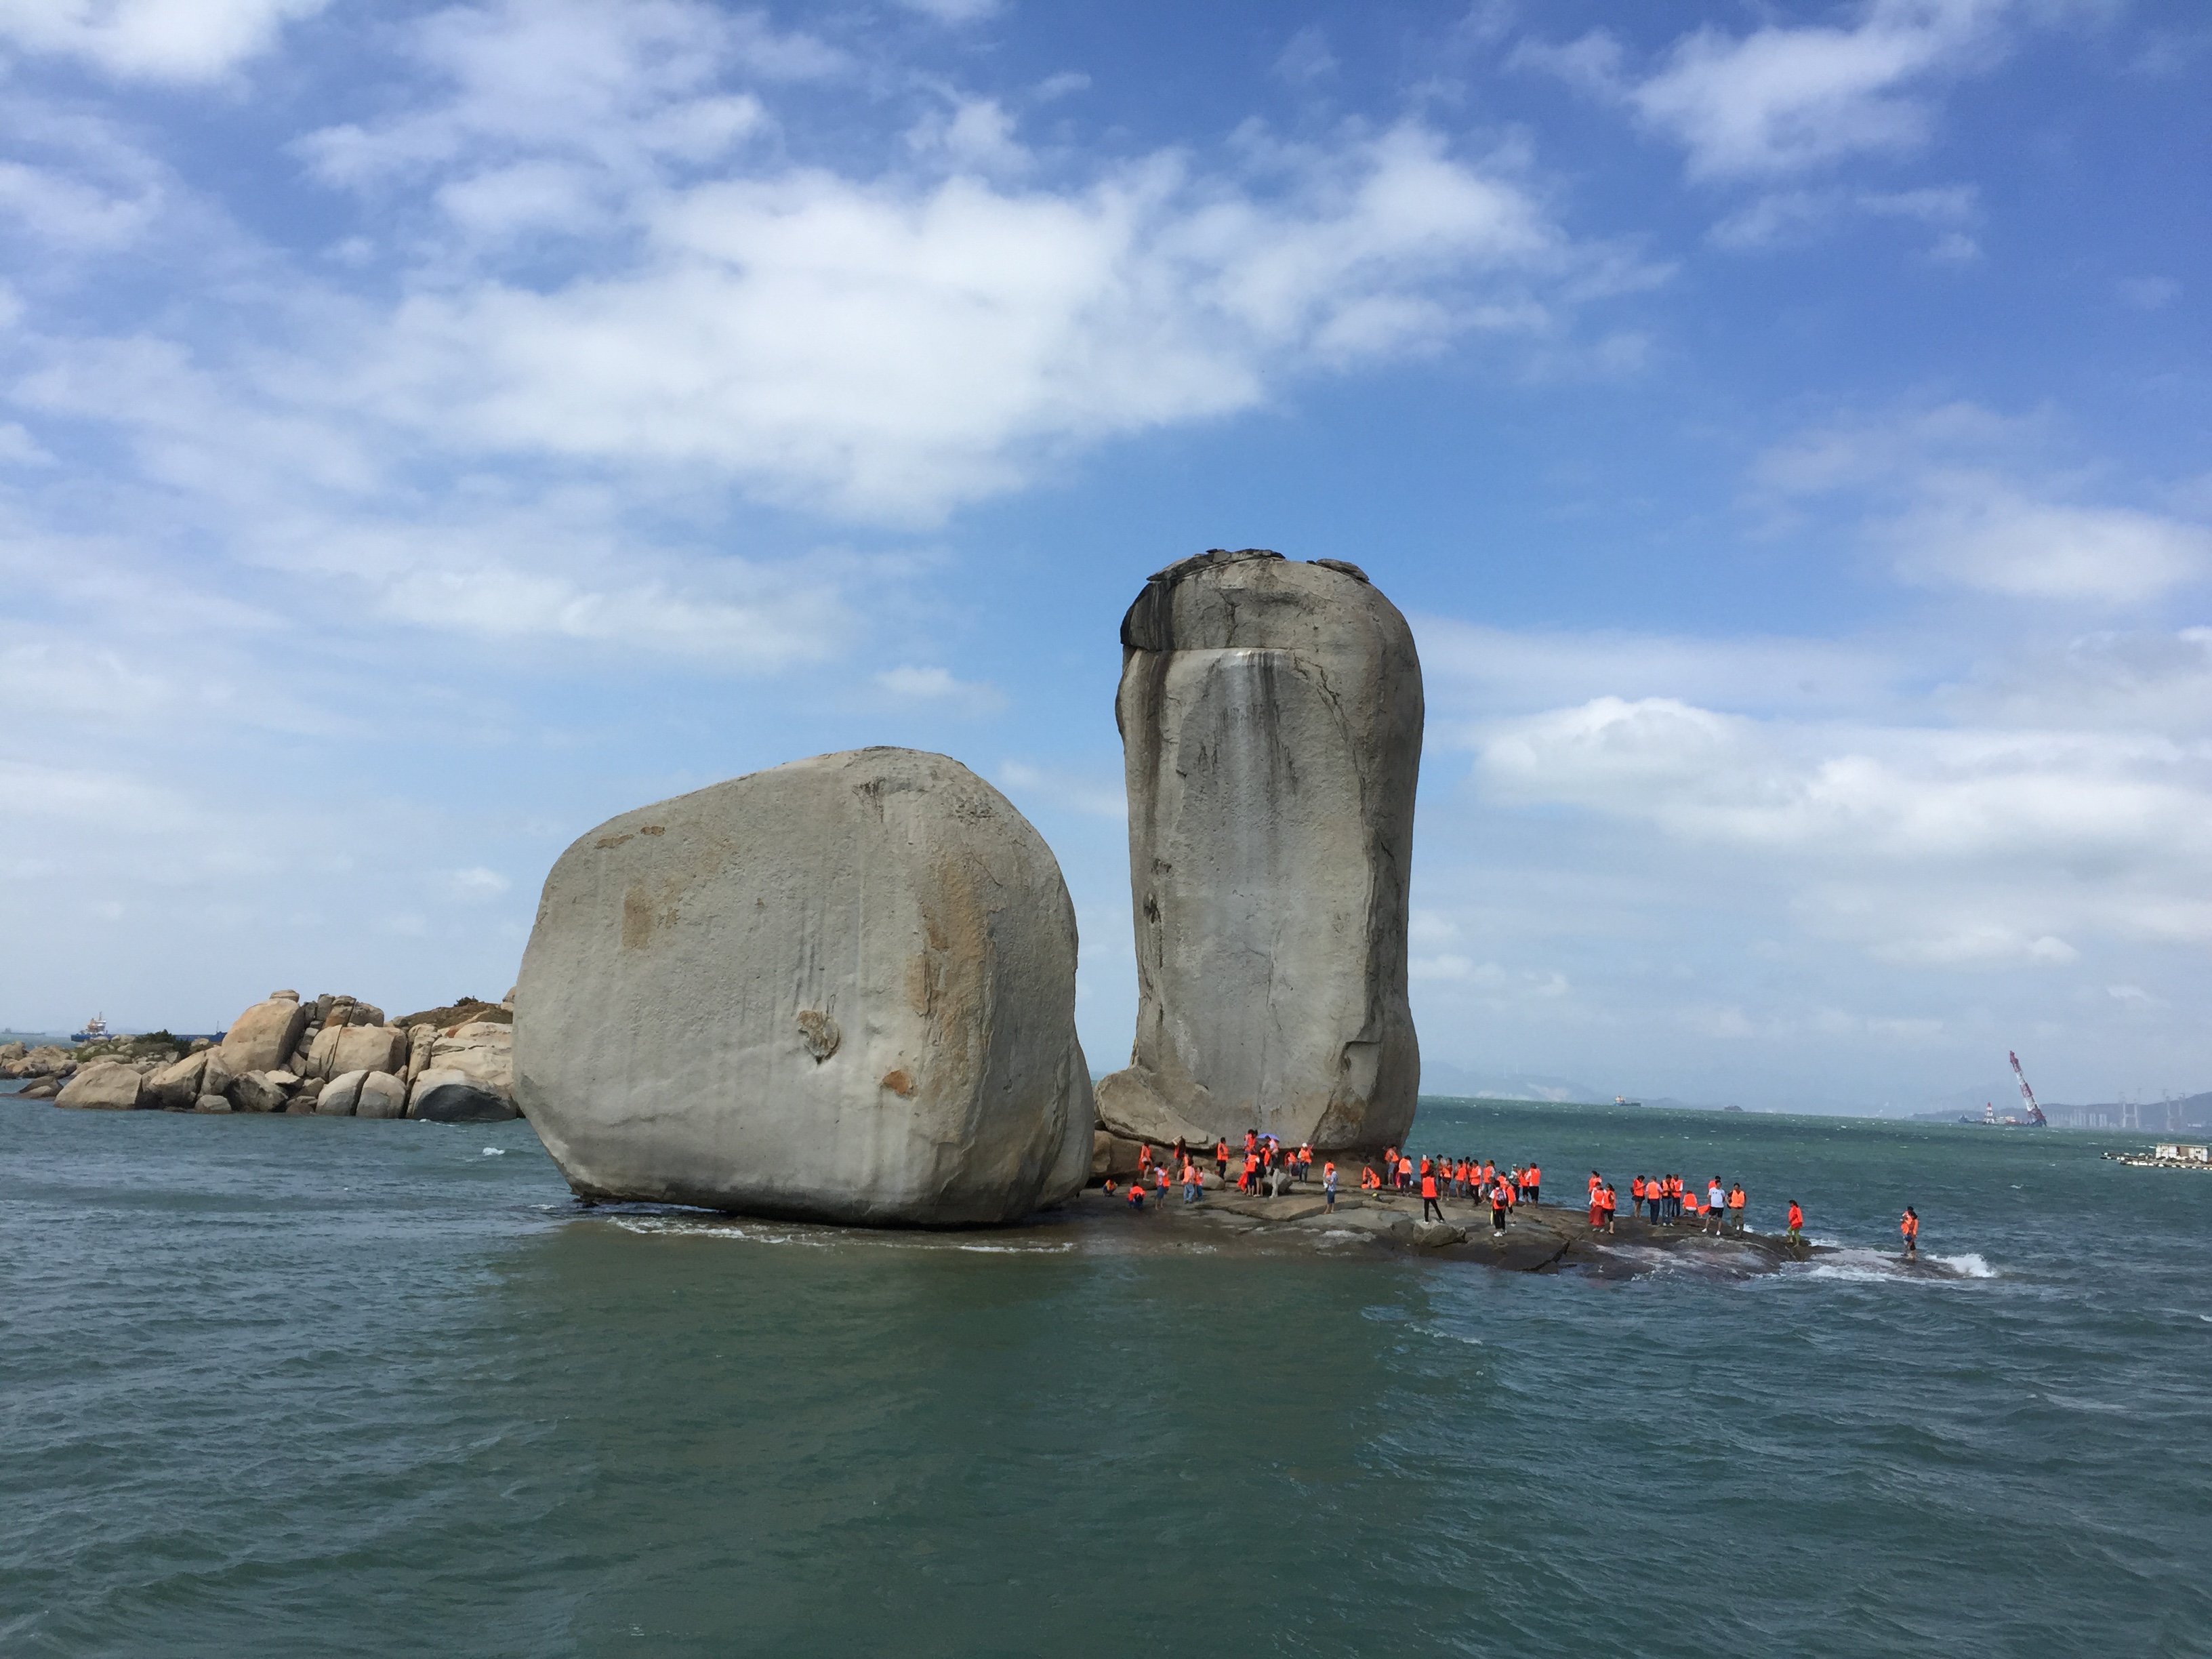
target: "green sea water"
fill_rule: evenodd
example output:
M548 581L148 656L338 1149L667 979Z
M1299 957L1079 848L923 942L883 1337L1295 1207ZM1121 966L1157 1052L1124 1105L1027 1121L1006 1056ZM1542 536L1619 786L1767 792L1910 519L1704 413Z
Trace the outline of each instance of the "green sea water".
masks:
M2198 1655L2211 1652L2212 1176L2120 1167L2097 1154L2142 1139L1636 1110L1425 1103L1416 1146L1543 1163L1552 1194L1661 1169L1745 1181L1761 1227L1794 1195L1838 1253L1771 1277L1725 1282L1668 1266L1625 1284L1344 1252L1267 1256L716 1223L685 1212L578 1210L527 1127L76 1112L0 1099L0 1651L10 1655ZM1910 1201L1954 1278L1899 1274L1893 1225Z

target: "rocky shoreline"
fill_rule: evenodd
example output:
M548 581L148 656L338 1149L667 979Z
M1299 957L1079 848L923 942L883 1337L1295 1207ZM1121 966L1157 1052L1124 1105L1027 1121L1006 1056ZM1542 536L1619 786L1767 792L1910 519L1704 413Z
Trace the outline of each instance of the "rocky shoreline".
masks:
M517 1117L512 1060L513 994L498 1005L471 999L391 1021L378 1006L349 995L326 994L305 1002L295 991L280 990L242 1012L220 1041L179 1042L166 1032L112 1038L73 1048L12 1042L0 1048L0 1078L32 1080L15 1098L51 1100L62 1109L304 1115L486 1122Z

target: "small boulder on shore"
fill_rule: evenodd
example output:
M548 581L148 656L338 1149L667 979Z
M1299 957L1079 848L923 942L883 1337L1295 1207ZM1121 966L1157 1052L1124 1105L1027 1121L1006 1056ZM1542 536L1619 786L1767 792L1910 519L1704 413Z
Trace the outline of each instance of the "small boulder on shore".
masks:
M58 1093L55 1104L61 1107L88 1109L127 1110L137 1109L143 1078L135 1065L112 1060L96 1060L82 1067Z

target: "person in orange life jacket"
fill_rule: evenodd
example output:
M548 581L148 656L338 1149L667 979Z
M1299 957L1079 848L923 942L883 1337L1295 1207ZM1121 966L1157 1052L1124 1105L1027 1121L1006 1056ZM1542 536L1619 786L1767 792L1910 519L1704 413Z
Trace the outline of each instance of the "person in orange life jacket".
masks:
M1217 1164L1217 1180L1225 1180L1230 1148L1224 1139L1218 1140L1215 1151L1215 1160Z
M1593 1178L1589 1194L1589 1213L1590 1228L1593 1233L1602 1231L1603 1212L1603 1190L1601 1182Z
M1153 1160L1152 1150L1148 1142L1140 1143L1138 1171L1140 1179L1146 1178Z
M1502 1233L1507 1230L1508 1190L1506 1182L1501 1179L1494 1182L1490 1188L1490 1202L1492 1212L1494 1232Z
M1632 1179L1631 1190L1632 1203L1640 1211L1646 1196L1646 1185L1644 1177L1639 1174Z
M1590 1174L1588 1188L1592 1204L1595 1205L1603 1185L1599 1171L1593 1170Z
M1132 1179L1127 1190L1127 1201L1131 1207L1141 1210L1144 1205L1145 1188L1142 1177Z
M1602 1197L1606 1231L1610 1233L1614 1231L1614 1223L1618 1203L1618 1196L1615 1189L1609 1182L1602 1188Z
M1325 1164L1322 1180L1325 1201L1325 1212L1333 1212L1335 1207L1338 1187L1338 1169L1333 1159Z
M1202 1171L1195 1162L1187 1158L1182 1167L1182 1175L1185 1202L1188 1204L1198 1202L1202 1187Z
M1154 1166L1154 1178L1157 1194L1164 1206L1170 1182L1170 1179L1166 1164L1163 1163Z
M1900 1224L1905 1257L1909 1260L1917 1260L1917 1246L1920 1224L1915 1209L1908 1206L1905 1211Z
M1797 1200L1792 1199L1789 1204L1787 1214L1787 1236L1792 1243L1802 1243L1802 1229L1803 1223L1803 1212Z
M1744 1232L1744 1214L1747 1200L1746 1193L1741 1183L1734 1183L1727 1197L1729 1220L1733 1232L1739 1234Z
M1189 1152L1186 1139L1178 1135L1173 1151L1173 1163L1178 1170L1189 1161Z
M1244 1149L1248 1154L1255 1152L1258 1146L1259 1137L1256 1129L1248 1129L1244 1138Z
M1438 1200L1437 1179L1432 1170L1420 1177L1420 1190L1423 1201L1422 1220L1426 1221L1432 1218L1440 1222L1444 1218Z
M1117 1184L1109 1175L1104 1181L1103 1189L1104 1195L1109 1199L1114 1197L1117 1191Z
M1381 1183L1380 1177L1371 1165L1363 1165L1360 1180L1361 1191L1380 1190Z
M1722 1231L1726 1194L1718 1175L1711 1177L1706 1194L1706 1217L1705 1231L1717 1236Z
M1414 1179L1414 1163L1410 1154L1401 1154L1398 1172L1398 1185L1401 1191L1410 1193L1413 1189Z
M1525 1200L1533 1206L1540 1203L1540 1169L1533 1163L1526 1170L1522 1189Z
M1238 1191L1249 1193L1256 1189L1260 1162L1258 1155L1255 1152L1247 1151L1238 1183Z
M1396 1182L1398 1152L1395 1146L1387 1148L1382 1163L1383 1186L1395 1186Z

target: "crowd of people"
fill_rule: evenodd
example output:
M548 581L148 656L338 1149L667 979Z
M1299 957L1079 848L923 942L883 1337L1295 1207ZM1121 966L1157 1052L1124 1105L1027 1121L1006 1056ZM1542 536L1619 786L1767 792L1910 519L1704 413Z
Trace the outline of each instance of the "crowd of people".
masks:
M1500 1170L1490 1158L1417 1156L1392 1146L1380 1162L1362 1165L1358 1182L1361 1192L1419 1195L1423 1220L1443 1220L1446 1198L1490 1208L1494 1232L1506 1232L1516 1208L1540 1202L1541 1170L1534 1163ZM1628 1191L1632 1215L1659 1227L1694 1224L1713 1237L1744 1234L1748 1197L1741 1180L1724 1183L1716 1173L1700 1192L1693 1180L1672 1173L1631 1177ZM1214 1183L1226 1187L1235 1164L1235 1190L1243 1195L1279 1195L1314 1181L1315 1152L1310 1144L1291 1148L1274 1136L1248 1129L1240 1154L1223 1138L1211 1149ZM1200 1204L1207 1186L1205 1153L1179 1139L1168 1157L1158 1157L1149 1144L1140 1146L1137 1171L1127 1184L1125 1202L1140 1209L1150 1197L1164 1206L1173 1187L1180 1187L1185 1204ZM1613 1233L1620 1196L1613 1184L1593 1169L1588 1181L1589 1226L1593 1233ZM1899 1222L1905 1257L1916 1260L1920 1219L1909 1206ZM1340 1178L1336 1162L1324 1158L1320 1182L1327 1210L1336 1208ZM1802 1243L1805 1212L1794 1197L1786 1206L1785 1237L1793 1244ZM1110 1176L1103 1184L1108 1197L1115 1197L1120 1185Z

